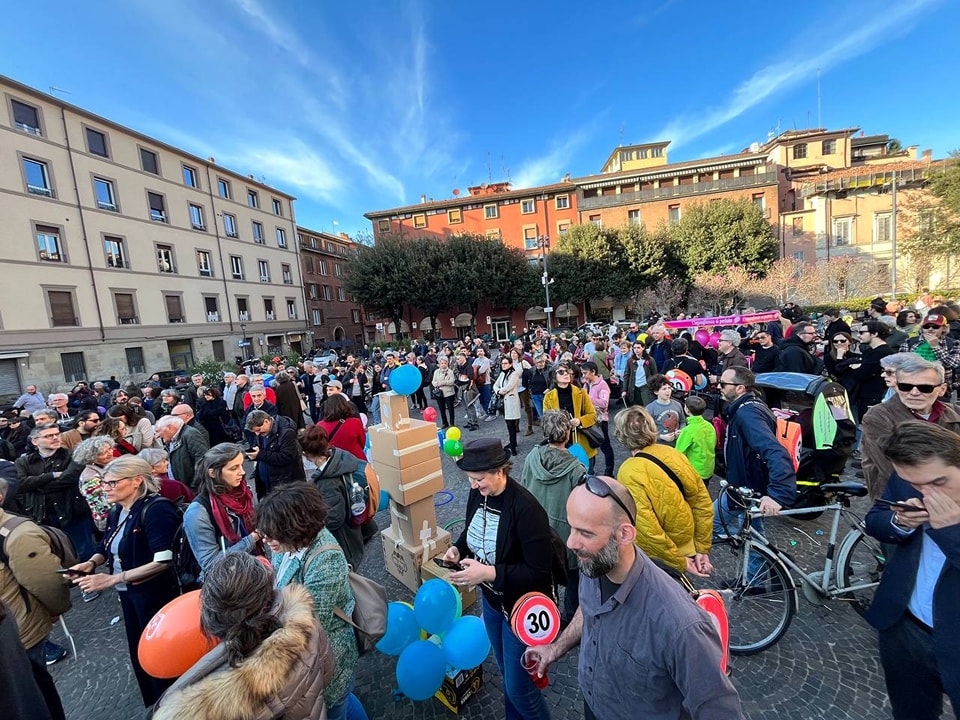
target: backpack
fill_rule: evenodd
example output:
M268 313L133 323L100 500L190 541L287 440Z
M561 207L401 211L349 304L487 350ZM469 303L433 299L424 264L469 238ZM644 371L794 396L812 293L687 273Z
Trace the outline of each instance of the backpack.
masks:
M38 523L34 523L45 533L52 553L59 559L61 567L66 569L76 565L79 561L74 544L67 534L62 529ZM9 558L5 550L5 543L8 536L18 527L24 523L33 521L26 517L13 515L0 526L0 563L8 564Z
M183 517L185 510L182 506L158 495L145 502L140 518L141 525L145 522L148 509L159 499L169 502L175 507L180 523L174 535L171 549L173 554L171 564L181 595L200 588L202 584L200 580L202 569L191 547L186 534L183 522ZM197 499L206 510L211 514L209 499L198 495ZM219 533L215 523L214 532Z

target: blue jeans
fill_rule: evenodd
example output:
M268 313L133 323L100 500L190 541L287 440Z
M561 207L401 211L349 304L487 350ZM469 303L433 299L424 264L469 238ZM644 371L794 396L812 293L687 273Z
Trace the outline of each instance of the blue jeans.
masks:
M488 412L492 396L492 384L487 383L479 386L480 397L480 403L485 413Z
M531 398L533 403L536 410L536 415L537 419L542 418L544 411L543 407L544 395L542 394L531 394Z
M741 528L745 520L745 509L735 503L731 504L729 495L723 493L713 504L714 513L713 530L713 537L724 534L735 535ZM756 553L751 553L748 563L748 574L750 578L755 578L762 573L763 558ZM762 517L752 517L751 522L752 527L762 534L764 526ZM720 503L722 499L722 521Z
M535 686L530 676L521 664L521 657L526 647L514 634L508 622L501 612L494 610L483 597L482 608L482 616L503 680L505 711L505 720L549 720L550 716L546 703L540 691Z
M355 681L355 674L349 683L347 694L343 699L331 706L327 707L327 716L328 720L368 720L367 714L362 704L353 692Z
M371 413L373 417L373 425L378 425L381 423L380 402L379 395L374 395L371 406Z

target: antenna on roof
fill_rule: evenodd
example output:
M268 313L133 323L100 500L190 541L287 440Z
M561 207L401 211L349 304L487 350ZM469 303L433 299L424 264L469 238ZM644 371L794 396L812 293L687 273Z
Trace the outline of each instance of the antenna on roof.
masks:
M818 120L818 128L822 128L821 99L821 72L820 68L817 68L817 98Z
M492 183L492 172L491 155L489 151L487 153L488 181L488 183Z
M67 94L72 94L72 91L60 88L56 86L49 86L49 94L52 95L56 92Z
M619 129L619 144L622 148L624 141L624 137L625 123L621 122Z

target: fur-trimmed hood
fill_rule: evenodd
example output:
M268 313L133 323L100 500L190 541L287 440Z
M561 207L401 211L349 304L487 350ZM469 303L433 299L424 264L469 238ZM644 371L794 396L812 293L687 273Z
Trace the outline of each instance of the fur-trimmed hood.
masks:
M290 585L279 592L276 613L282 625L236 668L229 667L222 646L217 646L202 658L165 693L156 707L153 720L181 720L188 717L194 720L266 720L282 716L287 720L324 720L326 716L323 692L333 673L333 658L328 639L314 616L312 598L304 586Z

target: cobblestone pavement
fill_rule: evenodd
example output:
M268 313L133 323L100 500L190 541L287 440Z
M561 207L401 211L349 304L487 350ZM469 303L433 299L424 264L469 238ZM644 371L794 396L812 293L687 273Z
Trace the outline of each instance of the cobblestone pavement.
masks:
M787 634L774 648L753 656L732 658L732 680L739 690L747 717L753 720L879 720L890 717L878 660L875 633L853 610L839 602L820 608L803 601ZM142 717L144 713L129 663L122 623L110 624L120 616L120 605L112 590L91 603L83 604L78 595L66 621L77 643L78 654L51 668L70 720L122 720ZM360 660L356 691L371 718L446 718L452 715L439 701L413 702L396 694L394 672L396 659L373 652ZM576 652L572 652L550 670L551 685L545 692L552 716L557 719L582 718L582 702L577 685ZM817 528L826 530L826 517L816 521L779 520L777 535L792 543L789 550L803 566L822 561L826 537L816 535ZM460 712L464 718L495 718L503 716L501 677L491 657L484 665L484 687ZM437 508L439 524L450 524L463 517L469 484L450 458L443 458L447 489L453 498ZM378 539L371 540L360 572L385 584L390 599L412 600L412 593L386 573ZM507 436L504 422L499 420L481 425L479 432L463 431L464 440L482 436ZM526 453L539 438L539 432L534 437L521 437L517 473ZM57 626L51 639L64 643L63 631ZM376 517L382 528L389 524L388 512ZM628 455L621 447L617 449L617 465ZM480 613L478 603L464 612Z

